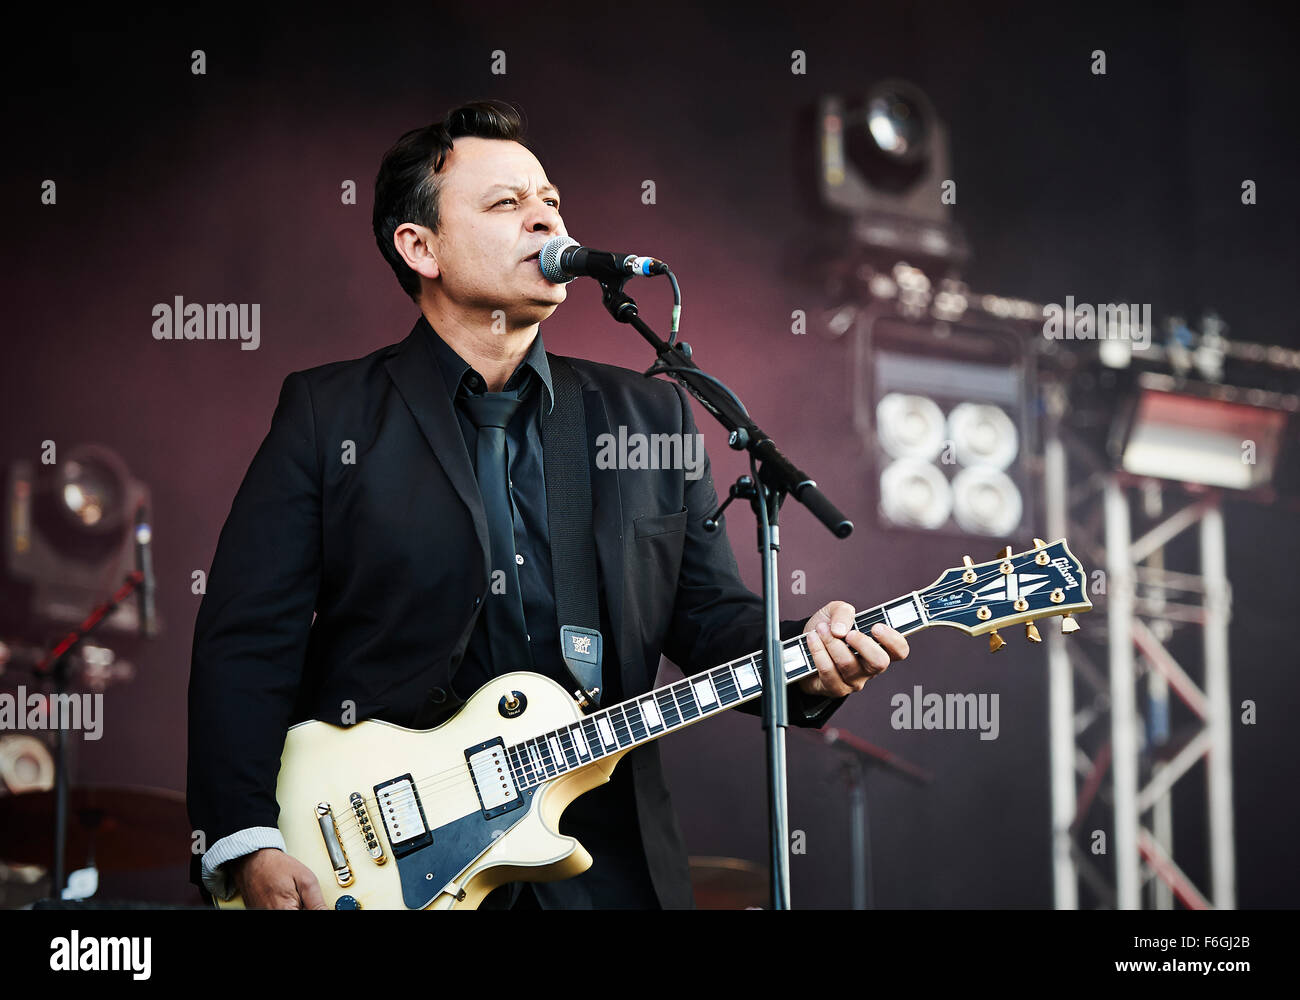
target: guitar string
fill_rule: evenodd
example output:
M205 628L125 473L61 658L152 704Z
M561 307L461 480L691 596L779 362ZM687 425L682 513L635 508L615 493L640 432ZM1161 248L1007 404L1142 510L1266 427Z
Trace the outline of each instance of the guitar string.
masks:
M616 746L608 747L601 743L605 752L599 756L589 753L590 759L575 766L569 766L567 754L561 753L565 768L551 775L544 774L547 767L542 757L541 778L537 777L538 768L527 754L526 749L516 750L516 755L522 763L517 766L510 755L509 750L523 747L528 742L545 738L548 745L553 733L558 741L560 732L571 731L574 724L566 725L504 747L512 778L519 779L516 787L522 791L539 786L545 782L566 773L570 773L622 750L627 750L643 741L634 738L633 743L626 747L618 744L619 726L612 715L606 715L617 708L638 704L657 692L672 693L657 689L623 701L585 717L581 721L591 720L595 724L596 719L604 715L608 718L609 724L615 735ZM413 788L423 797L440 794L473 781L467 761L412 781ZM364 834L350 806L345 806L335 820L340 826L340 839L346 839L349 843L364 842ZM879 605L857 613L854 618L855 628L860 631L868 631L875 624L886 621L888 605ZM934 591L928 596L939 597L984 583L991 582L1004 575L1000 569L994 568L986 575L977 574L975 582L969 583L959 580L946 588ZM722 667L735 668L758 657L761 662L762 652L755 653L685 678L665 687L670 688L694 678L699 679ZM702 711L690 721L683 717L674 697L673 705L678 708L679 722L671 727L666 725L657 734L646 734L658 737L682 727L681 722L692 723L719 709L715 708ZM807 662L811 663L811 651L807 649L806 633L798 636L789 648L799 647L804 649ZM362 797L368 813L379 811L377 798L372 795L368 796L363 793ZM727 710L744 702L737 701L718 707ZM630 724L624 721L621 726L628 734L632 733ZM528 764L534 773L533 777L529 778L523 764ZM377 817L370 815L371 827L377 826ZM656 708L662 712L655 697ZM935 616L930 616L932 624ZM550 767L558 767L553 762ZM582 736L587 739L585 731ZM348 833L342 832L345 827Z
M605 716L616 736L615 745L607 747L602 742L601 747L605 752L599 756L591 755L589 761L582 761L576 766L569 765L567 754L562 755L564 768L551 775L545 774L546 766L544 762L539 770L523 748L527 743L545 738L548 742L552 735L571 730L572 726L566 726L511 744L506 750L514 749L521 762L518 766L507 756L510 761L512 776L522 779L517 785L524 792L562 774L571 772L619 751L628 749L643 741L634 737L632 743L624 747L617 742L620 725L625 735L633 733L629 722L618 723L612 714L613 710L647 700L647 696L657 692L648 692L619 703L591 716L585 716L584 721L589 719L594 723L599 716ZM413 782L415 789L425 796L439 793L466 782L473 782L466 764L458 764L436 774L425 776ZM876 623L885 620L886 606L881 605L855 615L855 627L861 625L868 629ZM983 576L978 575L974 583L957 582L943 589L933 591L931 597L937 597L995 579L1002 574L1000 569ZM344 814L343 825L349 830L348 837L349 841L365 840L359 824L351 810L347 809ZM680 727L682 722L692 723L721 708L730 709L741 702L733 702L728 705L703 711L692 720L681 719L674 726L667 726L658 733L652 734L656 738ZM741 658L719 666L733 668L752 660L760 653ZM797 646L805 651L806 657L811 660L804 637L800 634L790 648ZM368 809L378 808L376 800L363 795ZM530 778L524 765L529 765L534 773ZM670 688L684 682L680 681L666 687ZM659 688L657 693L671 693ZM700 675L690 675L698 680ZM707 674L713 671L705 671L701 674Z
M512 777L520 778L517 787L523 791L539 786L548 781L563 774L570 773L622 750L627 750L644 741L644 737L636 738L626 716L622 724L616 722L612 710L647 700L647 694L670 693L659 688L657 692L650 692L625 700L594 715L583 717L594 722L598 716L605 715L615 734L615 745L607 746L602 742L601 747L605 752L599 756L591 755L589 760L580 762L576 765L570 765L567 754L561 753L562 769L553 762L549 766L556 769L556 774L547 774L544 759L540 769L528 755L526 749L519 749L531 741L556 738L566 730L571 730L573 726L567 726L523 740L505 749L515 750L522 763L517 765L509 756ZM456 765L436 775L426 776L413 783L415 787L423 796L433 795L472 780L467 767L463 765ZM726 705L704 710L693 719L679 718L679 722L670 726L666 725L657 733L650 733L647 728L646 734L657 738L681 727L681 722L692 723L713 712L730 709L741 702L736 701ZM861 626L867 629L877 622L885 620L886 605L881 605L855 615L855 627ZM978 575L974 583L957 582L947 588L933 591L930 596L936 597L995 579L1002 574L1000 569L983 576ZM364 836L354 814L347 810L344 816L344 827L348 829L346 837L349 843L364 842ZM812 659L802 634L789 649L797 646L804 650L808 663ZM753 660L756 654L718 666L733 668ZM633 741L625 747L618 743L620 725L624 736L633 735ZM530 777L524 764L528 764L535 773ZM363 797L369 808L374 800ZM679 681L666 687L671 688L683 682ZM690 675L698 679L699 675ZM345 835L340 831L341 839ZM713 671L703 671L707 674Z

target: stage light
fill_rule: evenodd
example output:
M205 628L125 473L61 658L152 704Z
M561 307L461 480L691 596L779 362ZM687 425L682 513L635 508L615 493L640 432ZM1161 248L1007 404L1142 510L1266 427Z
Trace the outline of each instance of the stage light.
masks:
M924 159L934 122L927 99L917 90L899 81L881 83L870 90L861 106L850 107L846 113L845 130L849 156L854 165L868 175L879 173L880 161L895 164L918 164Z
M931 530L941 527L950 517L953 501L952 490L945 476L933 465L923 461L905 458L896 460L883 470L880 477L880 502L882 513L890 522L902 526Z
M942 412L934 401L924 396L900 393L889 393L882 398L877 406L877 427L881 445L892 458L910 458L930 462L938 456L945 443L945 420Z
M0 635L28 639L43 635L50 625L64 626L82 621L90 610L117 590L135 566L135 511L149 502L149 488L132 476L124 461L111 449L86 443L60 451L61 462L49 466L25 460L12 463L9 470L5 516L6 545L4 565L0 569ZM105 631L136 632L139 626L137 601L120 603L100 626Z
M1014 423L999 406L966 402L958 404L949 415L947 424L949 436L954 443L956 460L963 466L988 466L998 470L1005 470L1016 457L1019 449L1019 439Z
M1019 490L1011 479L1002 471L985 466L962 469L954 478L952 485L954 519L963 530L973 534L996 536L1008 536L1020 523L1023 512L1023 501Z
M1135 475L1247 491L1268 486L1273 480L1288 421L1296 418L1297 396L1205 383L1194 383L1152 373L1143 373L1138 380L1138 392L1130 419L1118 423L1113 446L1125 471Z
M951 218L951 202L941 197L943 185L952 179L946 130L923 91L904 80L886 80L872 86L862 95L826 95L819 100L817 110L817 185L821 206L852 217L851 237L862 247L889 255L889 264L901 259L959 262L969 256L965 239Z
M70 517L75 528L84 528L100 531L114 530L122 521L123 471L115 457L109 457L100 449L82 447L79 458L68 461L57 471L61 488L57 491L63 502L63 508Z
M1033 532L1024 519L1032 509L1029 471L1026 467L1028 400L1033 392L1023 338L1006 329L942 322L913 322L901 293L896 304L902 315L869 316L862 324L855 346L855 426L867 440L876 464L877 510L883 526L987 536L1006 540ZM911 280L904 268L899 281Z

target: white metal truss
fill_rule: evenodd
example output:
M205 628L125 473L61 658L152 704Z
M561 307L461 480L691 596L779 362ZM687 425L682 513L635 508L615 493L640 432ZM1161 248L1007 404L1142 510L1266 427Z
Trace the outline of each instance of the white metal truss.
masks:
M1121 908L1236 908L1228 663L1229 589L1222 513L1217 493L1191 494L1176 484L1134 480L1111 470L1101 456L1061 427L1065 396L1055 387L1048 388L1044 443L1044 492L1048 538L1066 537L1089 571L1105 569L1105 593L1090 593L1100 613L1082 617L1090 643L1048 632L1052 837L1054 897L1057 909L1078 909L1080 883L1087 885L1100 905ZM1172 788L1202 760L1206 761L1210 891L1203 893L1174 861ZM1189 627L1202 630L1199 685L1166 646L1175 631ZM1165 568L1166 548L1173 539L1196 528L1200 572L1178 572ZM1196 721L1193 731L1170 734L1167 723L1171 697L1184 704ZM1110 828L1085 819L1097 805L1110 806ZM1146 725L1139 714L1139 684L1147 707ZM1134 539L1134 523L1146 528ZM1103 829L1104 846L1093 828Z

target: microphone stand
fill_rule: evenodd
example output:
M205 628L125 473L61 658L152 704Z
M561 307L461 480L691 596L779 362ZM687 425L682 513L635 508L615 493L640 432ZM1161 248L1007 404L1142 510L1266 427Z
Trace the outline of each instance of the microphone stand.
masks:
M144 583L144 573L138 569L129 573L125 581L113 595L95 607L83 622L69 632L32 670L36 678L54 678L56 704L64 704L69 685L68 670L68 657L82 640L103 622L106 617ZM68 828L68 800L70 785L67 725L59 725L56 746L54 864L52 875L52 893L55 899L62 899L67 879L65 854Z
M779 548L778 510L788 494L803 504L838 538L848 537L854 526L818 489L816 482L790 462L777 448L773 440L754 423L740 400L721 381L699 369L693 360L690 344L663 340L639 317L637 305L623 290L627 276L600 280L603 304L616 321L631 325L656 350L657 360L644 374L648 377L665 373L686 388L728 431L730 448L749 451L752 476L741 476L731 488L728 498L705 522L706 530L716 530L723 510L734 498L747 498L758 520L758 546L762 558L765 631L763 666L762 718L765 736L769 807L772 910L790 909L788 813L785 730L788 725L787 688L780 631L777 555Z
M807 735L811 739L819 737L824 744L842 753L843 774L849 789L851 860L852 910L873 909L867 802L865 779L868 767L890 770L920 785L927 785L933 781L933 775L928 771L845 730L831 727Z

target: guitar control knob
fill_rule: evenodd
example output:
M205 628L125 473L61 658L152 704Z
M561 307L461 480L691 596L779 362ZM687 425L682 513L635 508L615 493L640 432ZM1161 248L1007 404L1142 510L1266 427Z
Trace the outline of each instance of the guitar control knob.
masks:
M999 650L1005 645L1005 641L1000 636L996 629L990 633L989 640L989 649L991 653Z

